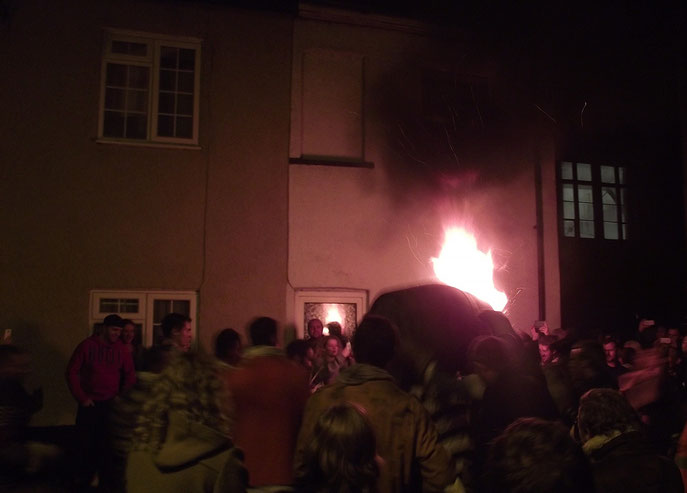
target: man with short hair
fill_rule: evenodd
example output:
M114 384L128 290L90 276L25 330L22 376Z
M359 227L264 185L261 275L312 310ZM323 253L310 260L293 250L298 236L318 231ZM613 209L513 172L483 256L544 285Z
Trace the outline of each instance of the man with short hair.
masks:
M353 349L357 363L341 372L334 383L322 388L311 397L307 404L296 450L295 469L297 478L303 478L307 468L304 459L305 450L314 436L315 427L321 414L333 405L348 401L365 410L375 433L379 455L384 462L377 483L377 492L382 493L409 491L440 492L454 480L449 463L448 453L437 441L437 433L426 411L418 400L400 389L395 383L392 376L384 369L394 355L397 345L397 334L394 326L387 319L376 316L366 316L353 336Z
M627 370L619 361L617 349L618 345L615 339L609 335L603 338L603 349L605 354L605 358L607 370L613 380L615 387L618 388L618 378L623 374L627 372Z
M307 326L308 333L310 338L316 340L322 338L323 334L323 323L317 318L313 318L308 321Z
M77 346L68 364L66 375L69 389L79 405L76 418L77 437L81 449L82 457L80 480L87 483L91 481L94 475L103 465L108 414L112 399L135 383L136 379L132 357L120 339L121 331L125 324L123 319L114 313L104 318L102 331L86 339Z
M251 323L248 330L252 345L244 351L242 360L236 368L228 370L225 374L227 386L232 399L235 422L233 433L235 444L243 450L245 457L245 466L249 472L251 487L286 486L293 482L293 453L305 403L310 394L308 373L305 368L288 359L282 351L276 347L277 339L277 321L268 317L259 317Z
M187 352L190 348L192 341L192 335L191 320L188 316L177 313L168 313L162 320L161 327L164 338L161 345L169 345L183 352Z

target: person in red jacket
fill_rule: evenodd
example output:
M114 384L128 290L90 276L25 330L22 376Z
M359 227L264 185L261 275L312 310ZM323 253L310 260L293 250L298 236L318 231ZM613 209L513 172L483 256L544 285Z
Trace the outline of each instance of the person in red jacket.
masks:
M249 333L252 345L245 350L240 364L226 373L225 380L232 400L234 420L233 438L235 443L245 454L245 466L249 473L250 485L254 487L287 486L293 483L293 454L305 404L310 394L308 373L304 367L288 359L284 353L276 347L277 331L277 322L269 317L259 317L250 324Z
M120 339L121 331L125 324L123 319L117 315L109 315L104 319L102 331L82 341L75 350L68 364L66 373L68 386L78 405L76 420L77 439L81 455L76 478L78 483L90 484L106 459L107 450L106 439L108 412L112 399L135 383L136 379L132 357Z

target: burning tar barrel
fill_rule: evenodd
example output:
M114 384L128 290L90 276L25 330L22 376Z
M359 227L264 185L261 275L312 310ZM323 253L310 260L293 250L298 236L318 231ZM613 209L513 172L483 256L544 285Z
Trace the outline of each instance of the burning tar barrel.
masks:
M501 312L495 312L487 305L468 293L443 284L428 284L390 292L380 295L373 304L368 313L385 317L393 322L399 328L400 346L397 356L392 363L390 370L404 388L421 382L426 368L433 361L442 372L453 374L459 371L464 373L468 371L467 356L468 347L475 337L486 335L496 335L515 342L517 338L507 318Z

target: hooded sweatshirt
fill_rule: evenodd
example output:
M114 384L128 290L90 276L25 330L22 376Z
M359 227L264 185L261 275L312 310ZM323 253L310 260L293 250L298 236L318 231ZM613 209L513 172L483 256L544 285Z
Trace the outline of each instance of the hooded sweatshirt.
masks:
M99 336L94 335L83 341L75 350L67 367L67 379L70 390L77 401L81 404L89 399L96 401L105 401L114 398L119 392L121 388L129 388L135 383L136 377L132 357L120 340L113 343L106 342Z

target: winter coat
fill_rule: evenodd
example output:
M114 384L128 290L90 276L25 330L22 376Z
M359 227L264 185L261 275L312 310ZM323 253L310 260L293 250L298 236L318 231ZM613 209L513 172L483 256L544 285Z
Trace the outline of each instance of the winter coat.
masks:
M171 412L166 438L159 450L153 453L143 450L134 450L129 454L126 473L127 481L127 492L132 493L144 493L155 491L186 493L244 493L247 483L247 473L242 464L242 454L240 450L233 447L231 441L218 431L200 423L190 421L184 412Z
M681 493L683 489L681 477L677 466L668 459L657 454L639 432L629 432L610 436L595 436L588 440L583 447L590 459L594 475L597 493Z
M345 402L351 402L364 408L375 434L377 443L377 453L383 461L378 482L378 493L404 492L441 491L455 479L450 469L448 453L437 441L437 433L426 411L418 400L400 389L394 382L392 376L384 370L370 365L357 363L341 372L336 382L317 391L307 403L303 422L296 447L295 468L297 478L306 476L307 466L304 462L305 452L314 435L314 429L320 415L333 405Z
M224 377L232 400L234 421L233 438L237 446L244 450L246 467L249 472L251 486L288 485L293 482L293 453L306 401L310 395L307 371L301 366L287 359L282 351L273 346L252 346L247 349L239 366L225 372Z

